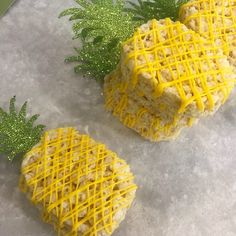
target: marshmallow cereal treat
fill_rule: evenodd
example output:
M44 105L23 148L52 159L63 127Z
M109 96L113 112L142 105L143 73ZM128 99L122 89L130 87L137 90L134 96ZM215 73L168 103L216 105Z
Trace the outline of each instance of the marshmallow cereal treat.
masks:
M135 197L136 186L133 181L134 177L125 161L121 159L113 152L107 149L104 144L97 143L87 135L82 135L73 128L61 128L45 132L45 133L38 144L31 149L25 156L22 165L20 185L21 190L26 193L27 197L39 208L45 221L52 224L59 235L98 236L106 236L111 235L125 217L126 213Z
M192 0L182 6L180 10L180 20L188 27L198 33L202 36L209 39L218 45L224 52L228 56L231 63L236 69L236 0Z
M104 92L105 96L106 107L126 125L135 130L147 139L154 141L158 141L171 139L177 136L182 128L190 126L201 117L214 114L222 104L226 101L234 86L235 78L232 67L227 58L223 53L216 45L205 39L179 22L174 22L167 18L163 20L152 20L138 28L132 37L123 44L121 55L121 59L116 69L105 78Z
M114 116L118 117L123 124L139 133L142 136L152 141L166 140L170 140L176 138L179 134L182 129L187 126L191 126L197 119L185 117L181 120L172 123L168 123L168 120L162 118L143 105L139 101L140 99L137 94L131 93L128 94L122 91L122 84L119 79L121 75L116 73L116 71L106 78L106 82L104 88L106 100L106 108L110 111L112 111Z

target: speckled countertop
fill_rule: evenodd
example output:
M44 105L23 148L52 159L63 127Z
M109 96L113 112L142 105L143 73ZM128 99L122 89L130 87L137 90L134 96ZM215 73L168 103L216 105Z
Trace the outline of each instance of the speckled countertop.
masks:
M136 175L136 181L139 186L136 199L125 220L113 236L232 236L236 234L236 94L232 95L230 101L212 118L205 119L191 129L185 130L176 141L156 144L144 140L132 131L126 128L108 113L104 109L103 105L102 88L95 81L83 79L73 73L73 65L65 65L62 58L73 53L72 45L76 46L77 42L71 40L71 34L70 25L66 19L59 20L57 17L61 10L74 4L71 0L18 0L6 15L0 19L0 104L6 108L10 97L16 94L19 104L28 99L31 109L31 114L41 112L40 122L47 124L51 128L68 125L77 127L80 131L88 133L95 139L105 143L127 161ZM19 191L17 187L20 167L20 160L10 164L5 158L0 157L0 236L46 236L55 235L51 227L41 221L38 212Z

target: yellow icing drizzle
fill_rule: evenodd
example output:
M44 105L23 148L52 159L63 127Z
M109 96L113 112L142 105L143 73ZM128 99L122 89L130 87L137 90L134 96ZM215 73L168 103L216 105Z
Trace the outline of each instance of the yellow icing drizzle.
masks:
M180 10L180 18L184 24L191 28L202 35L204 37L214 42L220 41L220 46L228 57L231 49L236 46L236 0L193 0L183 5ZM190 12L192 13L185 17L185 12Z
M138 29L130 39L123 43L123 47L121 60L116 70L109 75L105 81L104 92L105 96L106 108L111 111L127 126L135 130L143 136L153 141L165 140L177 136L180 130L184 127L193 125L197 119L204 115L215 111L226 101L235 85L235 76L227 58L219 49L217 45L203 38L197 33L187 28L181 22L173 22L169 19L165 19L160 21L152 20ZM171 89L171 95L178 97L172 102L178 104L173 108L171 103L164 103L167 89ZM153 108L157 101L159 105L154 108L159 110L157 113ZM168 120L165 119L166 116L161 114L168 114ZM169 78L165 77L165 73L168 73ZM141 102L146 101L147 106ZM136 99L132 98L135 93ZM157 100L162 98L161 103Z
M110 235L123 219L123 212L127 210L132 202L137 187L133 182L134 178L125 161L117 157L115 153L107 149L103 144L97 143L87 135L81 135L73 128L61 128L44 133L40 143L33 148L30 152L26 154L22 167L22 175L20 183L20 189L26 193L33 203L43 209L43 217L46 222L53 224L59 235L85 235L89 236Z
M221 59L227 58L220 54L216 45L209 43L202 39L198 34L191 30L183 30L183 25L179 22L173 22L169 19L165 19L165 25L160 26L156 20L151 20L151 29L144 32L139 28L132 38L125 42L124 45L131 45L134 49L126 55L126 63L132 60L134 63L132 74L130 81L134 90L140 76L144 74L151 75L149 81L153 81L154 91L154 97L160 97L166 88L175 87L182 102L181 106L178 113L183 113L189 104L196 102L199 111L204 112L205 109L214 110L215 106L214 97L214 93L222 93L223 98L221 102L224 103L233 89L235 81L232 77L232 68L229 64L225 65L221 65ZM162 69L167 69L171 76L171 80L165 81L161 75ZM145 39L149 37L153 39L151 46L145 46ZM163 40L161 34L165 31L167 35L165 40ZM140 63L139 57L144 58L145 63ZM191 91L186 92L184 86L187 85ZM153 55L154 59L150 60L148 55ZM205 65L209 68L207 70L202 67ZM207 99L207 104L202 100ZM165 51L171 51L170 55ZM212 64L214 61L216 69ZM213 81L213 85L209 84Z
M112 73L109 79L109 85L105 85L105 105L107 109L113 111L113 114L118 117L122 123L128 127L136 130L142 136L150 140L155 141L163 140L171 138L179 133L180 129L177 129L173 132L180 118L181 117L177 116L170 122L164 123L162 119L154 114L153 114L146 108L142 106L136 110L132 108L133 103L129 104L129 99L130 99L126 93L121 93L119 98L114 97L117 91L122 92L123 82L117 82L116 74ZM191 118L182 126L192 126L195 119ZM164 134L166 138L159 137ZM132 110L132 113L129 111ZM149 118L145 117L149 116Z

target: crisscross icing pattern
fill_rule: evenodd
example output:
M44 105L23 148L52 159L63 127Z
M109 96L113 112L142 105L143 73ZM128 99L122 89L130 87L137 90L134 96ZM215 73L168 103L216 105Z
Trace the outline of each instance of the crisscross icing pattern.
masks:
M122 123L135 130L143 136L153 141L166 140L177 136L180 131L183 127L190 126L199 118L208 114L212 114L226 101L235 85L235 75L226 55L212 42L203 38L197 33L189 29L180 22L174 22L169 19L159 20L152 20L138 28L133 37L126 41L123 45L120 62L115 71L106 77L105 82L104 91L107 109L112 111L115 116L118 116Z
M114 72L107 77L106 82L104 88L105 100L106 100L105 104L107 109L113 112L113 115L119 118L122 123L128 127L133 129L139 133L142 136L152 141L169 140L175 138L180 133L181 129L188 126L192 126L196 119L189 117L182 117L180 116L176 117L175 121L172 120L169 122L157 115L152 112L141 104L137 97L122 91L125 87L124 83L120 80L119 73Z
M42 209L44 221L53 224L59 235L87 235L91 236L104 235L102 236L111 235L124 218L127 210L130 206L134 198L136 186L133 182L134 177L125 161L117 157L115 153L107 149L103 144L97 143L88 136L79 134L74 128L61 128L46 132L42 138L40 143L33 148L25 157L22 166L22 174L20 183L20 187L27 195L35 205Z
M124 56L126 65L132 62L131 81L134 87L141 79L146 80L153 86L154 92L153 97L158 97L162 96L165 89L171 87L175 89L181 100L181 106L178 112L183 112L189 104L196 102L198 109L203 112L206 110L214 110L216 104L215 97L216 95L220 96L220 103L224 103L228 97L234 86L235 81L232 69L225 55L218 49L216 45L203 39L197 33L187 29L184 25L179 22L173 22L169 19L158 21L152 20L149 24L139 28L132 38L127 41L125 45L130 51Z
M199 33L204 37L217 43L223 49L225 54L236 60L236 7L236 0L193 0L183 5L180 10L180 18L183 23L188 27ZM236 61L235 62L236 67Z

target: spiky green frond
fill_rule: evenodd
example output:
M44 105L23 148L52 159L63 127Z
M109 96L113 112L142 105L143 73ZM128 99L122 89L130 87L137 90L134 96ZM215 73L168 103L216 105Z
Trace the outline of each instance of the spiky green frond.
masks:
M74 69L78 72L82 72L96 79L103 79L105 75L115 68L119 59L121 43L130 37L140 23L138 22L133 22L133 14L129 12L125 12L123 0L80 0L75 0L79 4L79 8L71 8L62 12L59 17L70 15L69 19L75 22L73 25L74 39L80 39L82 43L82 47L79 51L79 55L70 57L65 61L78 61L79 65Z
M76 56L71 56L65 59L66 62L79 62L79 64L74 68L76 73L81 73L81 72L86 76L91 77L99 81L99 80L103 80L104 77L113 70L114 70L116 66L118 63L120 56L120 50L119 46L114 47L111 45L107 44L103 45L99 45L95 47L93 43L85 43L81 49L77 49L76 47L75 51L79 54Z
M184 4L188 2L190 0L138 0L138 3L134 3L130 1L129 2L130 6L127 10L128 12L132 12L134 15L134 20L142 21L147 22L148 20L155 19L160 20L158 19L171 18L172 20L176 20L178 19L179 11L180 7Z
M30 150L39 140L45 127L44 125L40 125L34 126L34 123L38 117L38 115L34 115L29 119L26 118L27 114L27 102L24 103L18 114L15 105L16 100L15 96L10 100L9 113L0 108L0 153L8 156L9 160L13 160L14 157L19 154L23 154Z

